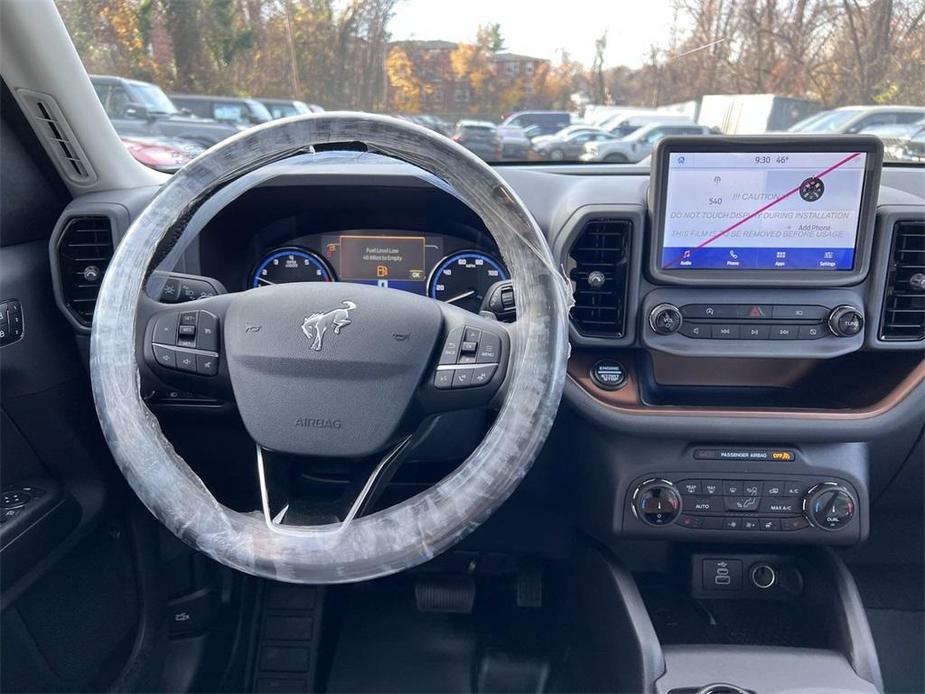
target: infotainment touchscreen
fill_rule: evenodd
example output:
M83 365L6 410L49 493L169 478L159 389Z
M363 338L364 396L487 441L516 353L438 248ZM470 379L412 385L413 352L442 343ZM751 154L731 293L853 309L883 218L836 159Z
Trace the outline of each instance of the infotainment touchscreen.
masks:
M673 152L669 156L660 261L662 270L716 270L731 271L756 270L851 271L854 267L867 156L864 151L786 152Z

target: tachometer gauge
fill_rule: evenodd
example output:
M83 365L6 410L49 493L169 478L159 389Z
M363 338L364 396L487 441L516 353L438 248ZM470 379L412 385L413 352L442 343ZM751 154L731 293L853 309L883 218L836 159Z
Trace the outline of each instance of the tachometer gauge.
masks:
M432 298L454 304L469 311L478 312L486 292L496 282L509 279L509 274L501 262L490 255L479 251L462 251L447 256L437 264L429 279L428 288L428 295Z
M250 284L252 288L284 283L301 282L329 282L334 281L334 274L325 260L316 253L298 248L282 248L274 251L265 256L258 264L252 276Z

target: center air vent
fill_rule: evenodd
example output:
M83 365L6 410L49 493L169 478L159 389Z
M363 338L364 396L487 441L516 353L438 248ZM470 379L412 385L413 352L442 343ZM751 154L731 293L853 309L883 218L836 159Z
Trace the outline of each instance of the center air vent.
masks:
M113 241L111 220L105 216L82 216L72 218L67 221L58 246L58 254L63 298L67 308L80 323L86 326L91 326L94 311L103 275L113 254Z
M915 341L925 339L925 221L899 221L894 225L892 247L885 291L880 334L882 341Z
M629 248L633 222L625 219L604 219L600 218L587 221L576 238L569 252L569 277L573 285L574 305L571 310L571 319L578 332L584 336L619 339L625 335L626 297Z

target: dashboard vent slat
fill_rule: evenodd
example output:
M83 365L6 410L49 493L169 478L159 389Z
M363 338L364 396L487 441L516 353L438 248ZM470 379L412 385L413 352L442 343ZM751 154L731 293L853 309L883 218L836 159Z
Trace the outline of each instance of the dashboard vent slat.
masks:
M17 94L24 102L24 110L32 121L33 127L42 140L49 154L57 164L61 174L74 183L81 185L88 185L94 183L97 177L58 104L50 95L24 90L17 90Z
M111 219L103 215L73 216L66 223L58 245L58 257L61 276L62 293L66 307L81 324L90 327L102 279L114 251Z
M569 251L569 278L572 282L574 303L570 313L573 324L580 334L590 337L617 339L625 336L626 296L629 251L632 231L632 222L626 219L608 218L595 218L587 221L575 239ZM599 284L588 282L592 274Z
M880 338L885 341L915 341L925 339L925 276L925 221L897 221L893 228L892 248L886 284L880 330Z

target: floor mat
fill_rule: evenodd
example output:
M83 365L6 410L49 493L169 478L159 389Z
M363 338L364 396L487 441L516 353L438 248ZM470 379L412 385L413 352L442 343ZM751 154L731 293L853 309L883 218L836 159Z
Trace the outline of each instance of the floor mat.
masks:
M881 609L867 609L868 618L876 646L885 688L888 694L913 693L919 694L925 690L925 670L923 670L923 653L925 653L925 639L922 634L925 627L925 612Z

